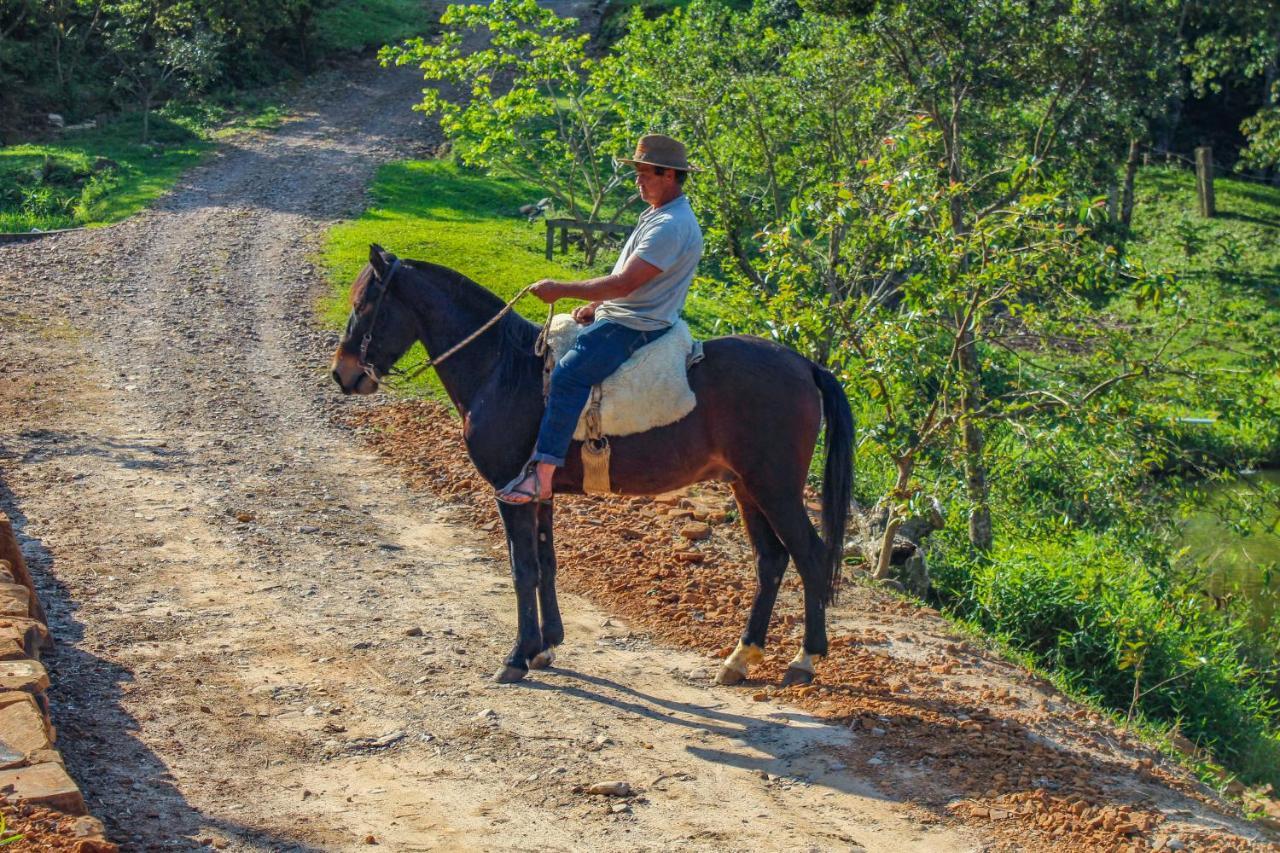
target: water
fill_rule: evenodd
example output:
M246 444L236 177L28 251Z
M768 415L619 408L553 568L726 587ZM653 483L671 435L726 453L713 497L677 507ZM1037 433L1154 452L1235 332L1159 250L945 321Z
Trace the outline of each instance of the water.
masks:
M1273 507L1264 515L1265 520L1255 525L1248 536L1241 535L1208 510L1193 514L1184 525L1182 541L1189 549L1187 560L1189 565L1207 567L1206 590L1217 597L1230 596L1249 600L1252 626L1259 631L1277 615L1280 596L1280 534L1276 518L1280 507ZM1207 505L1211 506L1226 497L1229 491L1249 489L1248 483L1215 485L1208 489ZM1280 487L1280 469L1250 475L1258 480ZM1276 567L1268 584L1266 566Z

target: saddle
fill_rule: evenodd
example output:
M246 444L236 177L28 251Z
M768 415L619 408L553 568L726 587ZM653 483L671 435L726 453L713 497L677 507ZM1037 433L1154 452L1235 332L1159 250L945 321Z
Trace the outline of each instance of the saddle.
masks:
M670 331L657 340L639 349L610 376L592 388L591 396L575 428L574 438L583 442L584 491L590 494L612 494L609 478L609 438L643 432L679 421L696 407L696 398L688 383L687 369L703 358L701 342L695 342L686 323L679 319ZM544 367L544 397L549 389L550 373L561 357L572 348L582 328L569 314L560 314L551 319L547 336L548 347Z

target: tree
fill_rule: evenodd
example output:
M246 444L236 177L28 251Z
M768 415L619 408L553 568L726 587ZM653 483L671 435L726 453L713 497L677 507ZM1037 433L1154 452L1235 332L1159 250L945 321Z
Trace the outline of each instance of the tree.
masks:
M814 8L854 18L885 55L887 64L937 129L938 178L949 205L945 224L958 242L1020 200L1033 176L1042 175L1047 160L1064 179L1085 178L1110 168L1115 156L1097 139L1122 138L1134 112L1135 80L1148 70L1140 59L1153 51L1145 46L1161 39L1161 31L1147 22L1162 10L1163 0L1050 0L987 0L860 4L855 9L814 0ZM982 428L972 413L982 406L982 358L967 314L958 303L951 318L958 341L965 472L970 504L970 540L979 550L990 548L992 534ZM959 274L972 259L961 256Z
M149 141L149 115L154 103L178 85L198 89L218 74L220 41L204 27L193 4L184 0L125 0L105 7L107 19L105 24L106 44L121 71L116 84L131 93L138 101L143 113L142 142Z
M614 157L629 150L630 141L620 134L615 103L598 79L596 63L584 56L589 35L577 35L577 19L563 19L537 5L536 0L497 0L487 5L449 6L441 17L443 33L435 45L418 38L397 47L385 47L379 56L385 64L416 64L432 86L416 109L437 116L463 163L518 176L538 185L570 216L588 223L615 218L630 199ZM483 30L488 45L475 50L474 40L463 35ZM597 242L587 235L588 259L593 260Z
M1280 92L1280 6L1268 0L1220 0L1213 3L1192 3L1188 42L1183 60L1190 71L1193 91L1200 96L1220 92L1229 82L1240 81L1259 86L1259 111L1244 120L1240 128L1250 144L1242 153L1245 164L1260 169L1280 167L1280 109L1277 105L1277 97Z
M1186 369L1188 323L1176 301L1164 296L1170 280L1136 268L1093 232L1102 213L1100 201L1076 205L1032 166L1018 199L958 230L951 225L951 195L964 192L964 186L939 187L934 179L940 132L927 115L911 118L881 141L879 153L863 160L832 202L823 194L800 206L802 216L766 234L766 274L779 285L763 310L778 321L786 343L812 350L816 336L834 334L832 367L878 411L873 418L864 412L863 431L891 462L884 500L891 508L874 571L880 577L888 571L893 536L904 519L921 513L928 490L918 480L919 467L927 462L936 481L958 476L973 500L971 427L1018 439L1040 431L1072 429L1088 432L1111 448L1144 445L1145 420L1129 395L1173 371ZM1098 307L1100 294L1134 294L1148 305L1159 301L1159 317L1119 323L1110 307ZM1117 474L1108 489L1124 490L1143 472L1147 452L1135 450L1131 464L1101 466ZM842 288L834 293L813 284L829 270L833 241L842 246L835 269ZM962 350L972 348L982 382L976 385ZM1167 330L1161 338L1134 334L1137 327ZM1105 490L1091 480L1081 490Z
M789 83L777 70L789 47L783 33L767 24L760 7L741 15L723 5L697 0L650 22L638 9L632 14L628 31L606 63L611 89L617 93L632 135L659 128L680 138L689 146L691 158L704 169L688 189L700 209L714 215L704 225L713 253L728 262L726 270L757 286L763 285L750 241L762 223L781 217L796 182L806 179L788 155L795 128L796 108Z
M1242 153L1242 159L1248 165L1259 170L1272 169L1280 169L1280 104L1280 81L1272 87L1269 100L1259 112L1245 120L1240 127L1250 144Z
M103 0L54 0L41 5L52 37L52 56L58 86L69 104L75 105L75 85L80 65L92 40L98 38L101 24Z

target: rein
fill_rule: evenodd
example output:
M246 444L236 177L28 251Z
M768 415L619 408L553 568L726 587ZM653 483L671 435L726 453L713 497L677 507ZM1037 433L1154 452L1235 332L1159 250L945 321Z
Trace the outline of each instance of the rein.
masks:
M430 357L410 373L392 368L388 375L400 376L406 382L411 381L427 370L437 366L475 340L497 323L514 308L515 304L533 288L532 284L523 288L494 316L475 331L437 357ZM386 295L389 290L394 276L401 266L400 260L396 258L384 279L379 280L381 287L368 330L362 339L360 350L360 363L363 371L372 381L383 384L383 379L377 375L376 368L367 361L367 351ZM542 358L547 351L550 327L554 314L554 302L548 305L548 314L534 346L534 354Z

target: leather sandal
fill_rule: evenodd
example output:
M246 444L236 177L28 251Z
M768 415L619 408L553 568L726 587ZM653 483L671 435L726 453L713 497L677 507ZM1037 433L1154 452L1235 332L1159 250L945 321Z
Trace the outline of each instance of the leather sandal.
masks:
M549 501L551 497L541 498L542 484L536 461L530 460L516 477L495 493L496 499L509 505L524 505ZM520 487L525 480L532 478L532 490Z

